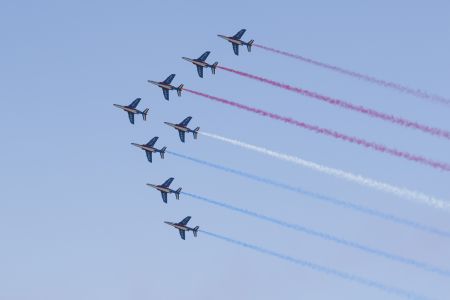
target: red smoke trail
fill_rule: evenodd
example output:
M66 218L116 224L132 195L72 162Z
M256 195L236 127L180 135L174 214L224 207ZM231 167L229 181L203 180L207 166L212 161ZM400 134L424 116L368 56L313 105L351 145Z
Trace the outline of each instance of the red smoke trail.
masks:
M295 87L258 76L247 73L222 66L218 66L216 67L245 77L253 79L300 94L312 98L334 105L358 112L396 124L406 127L410 127L424 132L430 134L450 139L450 132L442 129L431 127L391 115L387 114L358 105L355 105L345 101L323 95L307 90Z
M450 165L446 163L436 161L420 156L401 151L372 142L367 141L359 138L350 136L328 129L319 127L315 125L311 125L288 117L285 117L259 109L251 107L228 100L185 88L184 91L212 100L222 103L248 111L293 125L318 133L326 135L349 142L353 143L381 152L387 153L391 155L403 158L430 166L434 168L446 171L450 171Z
M416 97L446 104L450 104L450 99L437 95L429 94L423 91L414 89L395 83L386 81L372 77L368 75L363 74L348 70L335 66L324 63L317 61L298 55L257 44L253 44L253 46L275 53L303 61L304 62L338 72L339 73L347 75L376 84L415 96Z

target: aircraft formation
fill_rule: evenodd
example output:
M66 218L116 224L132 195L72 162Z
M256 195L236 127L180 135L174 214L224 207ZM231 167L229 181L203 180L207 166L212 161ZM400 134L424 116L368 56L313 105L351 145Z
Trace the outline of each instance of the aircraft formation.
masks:
M161 88L163 92L163 96L165 100L169 101L169 91L175 90L180 97L184 86L182 83L177 86L171 84L177 74L171 74L163 81L159 81L147 80L147 82L155 85ZM112 104L116 107L121 109L127 113L131 124L135 125L135 115L142 115L144 122L146 120L149 109L148 107L141 111L137 108L142 98L137 98L128 105ZM179 134L179 138L182 143L185 143L186 133L192 133L194 139L197 139L200 127L192 129L187 126L192 119L190 115L179 123L163 122L167 125L177 130ZM207 63L206 60L211 52L206 50L201 56L196 59L184 57L181 58L195 65L197 69L198 77L203 78L205 68L210 68L214 76L218 62L211 64ZM182 187L174 190L169 187L175 178L171 177L161 184L155 184L147 183L147 186L151 187L160 192L164 203L168 203L168 194L174 194L176 199L179 200ZM132 143L130 144L141 149L146 153L147 160L152 163L153 157L153 153L159 153L161 158L164 159L164 155L167 148L165 146L159 149L154 146L160 137L156 136L145 144ZM239 46L246 46L249 53L255 40L247 42L240 40L247 29L242 29L232 36L217 35L232 44L232 48L235 55L239 55ZM179 222L174 222L164 221L164 223L178 229L181 239L185 240L185 232L192 231L195 238L199 229L199 225L193 228L186 226L192 216L188 216Z
M431 272L435 275L450 277L450 270L408 257L384 250L356 241L340 237L330 233L262 214L224 202L183 191L179 185L173 185L174 177L170 177L162 183L147 183L146 185L159 192L165 205L174 198L179 201L181 195L213 205L291 230L373 255L427 272ZM175 90L180 98L183 91L213 101L256 114L262 117L278 121L320 134L375 150L381 152L424 164L440 170L450 171L450 163L435 161L419 155L415 155L357 137L314 125L269 111L187 88L182 83L172 84L177 75L171 74L163 81L147 80L162 89L165 101L169 101L170 91ZM261 154L305 168L348 181L398 197L419 202L440 209L449 209L450 205L448 201L426 194L343 170L310 161L285 153L275 151L228 137L202 131L203 136ZM194 65L200 78L205 77L205 69L210 69L213 76L218 69L246 78L254 80L329 104L406 127L410 127L430 134L450 139L450 131L444 129L436 128L381 112L337 98L324 95L267 78L231 68L217 62L207 61L212 52L204 51L198 58L180 57L184 60ZM310 192L282 182L218 164L167 150L168 154L244 178L299 194L376 218L424 232L446 238L450 238L450 232L398 216L354 202L338 199L314 192ZM187 226L192 217L188 215L177 222L163 221L178 231L181 239L186 240L186 232L192 231L195 238L199 232L206 236L210 236L268 255L327 274L332 275L387 292L412 298L424 299L428 297L415 297L414 293L356 275L273 251L256 245L241 241L202 229L198 226ZM239 55L240 46L245 46L250 53L252 46L338 72L421 97L432 99L402 86L361 74L288 52L254 43L254 40L245 41L241 39L247 30L243 29L232 36L217 35L231 44L234 55ZM185 143L191 132L195 141L198 137L200 127L189 126L193 116L187 116L180 123L163 122L177 131L181 142ZM146 144L130 143L145 152L149 164L158 153L163 160L167 148L162 144L155 145L160 137L154 136ZM113 105L128 113L130 123L134 124L136 115L141 115L146 120L149 109L137 108L142 98L138 98L128 105Z

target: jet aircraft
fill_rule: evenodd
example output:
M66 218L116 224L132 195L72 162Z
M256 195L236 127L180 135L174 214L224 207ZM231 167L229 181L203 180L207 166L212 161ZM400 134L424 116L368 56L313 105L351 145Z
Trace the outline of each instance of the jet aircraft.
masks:
M201 128L199 127L197 127L193 130L187 127L188 124L192 118L191 116L190 116L186 118L181 122L177 124L170 123L168 122L163 122L166 124L178 130L179 135L180 139L184 144L185 140L185 133L187 133L192 132L193 134L194 139L197 139L199 129Z
M131 124L134 124L134 115L136 114L140 114L143 116L143 120L145 121L149 110L147 107L144 111L141 111L136 108L139 103L141 99L142 98L136 98L130 105L124 106L117 104L113 104L114 106L119 108L127 112L129 117L129 120Z
M167 204L167 195L170 193L174 193L176 197L177 200L179 200L180 193L182 189L181 187L176 190L173 190L169 188L170 185L174 179L175 178L168 178L163 184L159 185L158 185L147 183L147 185L156 189L161 192L162 198L165 204L166 202Z
M246 45L249 53L251 51L251 47L254 42L254 40L250 40L249 42L245 42L241 40L241 38L246 31L246 29L241 29L240 31L233 36L229 36L219 35L218 36L228 41L232 44L233 50L236 55L239 55L239 50L238 46L242 45Z
M191 216L187 216L181 221L177 223L169 222L167 221L163 222L174 227L179 230L180 237L184 240L185 240L185 232L188 231L192 231L195 238L196 236L197 238L197 233L199 229L199 226L196 226L193 228L188 227L187 224L191 218Z
M203 68L211 68L212 74L215 74L215 71L218 64L218 62L215 62L215 63L211 65L205 62L205 61L210 53L210 51L206 51L206 52L202 54L199 58L195 59L187 58L188 57L183 57L181 58L192 63L197 66L197 70L199 77L203 78Z
M162 88L164 97L168 102L169 100L169 91L172 90L176 90L179 97L180 95L181 97L181 92L183 88L183 86L185 85L181 84L177 87L171 85L171 83L175 76L175 74L171 74L171 75L167 77L164 81L160 82L149 80L148 81L148 82L156 85Z
M152 162L152 153L157 152L159 152L162 159L164 159L164 155L166 148L166 147L161 148L163 149L158 149L154 147L154 145L158 139L157 135L156 137L152 138L147 144L143 144L131 143L133 145L139 148L140 148L146 152L147 158L150 163Z

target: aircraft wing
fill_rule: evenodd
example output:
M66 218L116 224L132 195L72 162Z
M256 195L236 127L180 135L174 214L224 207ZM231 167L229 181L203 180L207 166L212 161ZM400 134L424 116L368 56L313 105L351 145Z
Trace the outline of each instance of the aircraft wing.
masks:
M168 188L173 181L174 179L173 177L168 179L162 184L162 187Z
M146 153L147 158L149 162L152 162L152 152L148 151L145 151Z
M198 66L197 64L197 70L199 77L203 78L203 67L202 66Z
M239 49L237 44L233 43L232 44L233 50L236 55L239 55Z
M169 100L169 91L166 89L162 89L164 97L166 100Z
M193 117L190 116L186 117L183 121L178 124L178 125L183 126L184 126L184 127L188 125L188 124L192 118Z
M185 240L185 231L180 229L179 228L180 237L184 240Z
M166 78L163 82L163 83L168 84L170 84L174 78L175 76L175 74L172 74Z
M197 60L200 61L205 61L210 53L210 51L207 51L201 55Z
M136 108L139 103L141 99L142 98L137 98L127 107L132 108Z
M184 144L185 140L185 132L180 130L179 131L178 130L180 139Z
M156 137L152 138L146 145L152 147L153 147L156 142L158 139L157 135Z
M130 112L128 112L129 120L131 124L134 124L134 114Z
M241 38L246 31L246 29L242 29L232 37L235 39L241 39Z
M191 218L191 216L189 216L185 217L182 221L179 222L180 225L187 225L187 224Z
M164 203L167 203L167 193L163 192L161 192L162 198Z

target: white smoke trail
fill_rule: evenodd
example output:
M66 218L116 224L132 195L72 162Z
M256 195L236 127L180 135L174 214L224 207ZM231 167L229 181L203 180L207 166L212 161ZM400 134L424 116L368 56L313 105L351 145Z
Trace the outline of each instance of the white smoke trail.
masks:
M202 131L199 134L247 149L261 153L275 158L293 163L322 173L330 175L376 189L404 198L412 200L440 209L450 209L450 202L430 196L426 194L405 188L396 186L365 177L364 176L325 166L293 156L278 152L273 151L265 148L249 144L233 139L228 138L215 134Z

